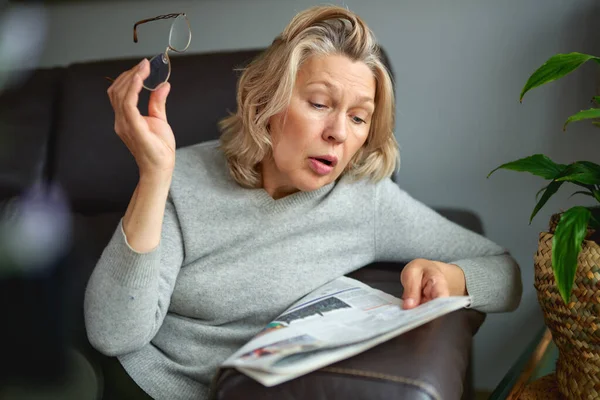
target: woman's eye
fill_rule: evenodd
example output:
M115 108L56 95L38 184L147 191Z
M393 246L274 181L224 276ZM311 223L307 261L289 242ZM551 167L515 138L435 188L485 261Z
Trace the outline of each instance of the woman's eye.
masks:
M362 124L366 123L366 121L358 117L354 116L355 117L352 117L353 122L357 124Z
M322 109L326 108L326 106L322 104L310 102L311 106L316 109Z

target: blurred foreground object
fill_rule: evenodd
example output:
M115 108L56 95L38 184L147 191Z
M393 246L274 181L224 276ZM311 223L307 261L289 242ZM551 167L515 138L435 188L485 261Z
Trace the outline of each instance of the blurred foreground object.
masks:
M22 82L37 65L42 52L47 30L47 18L44 6L41 2L34 2L18 4L11 4L3 7L0 0L0 35L0 92L6 87L16 85Z
M56 382L62 378L66 369L66 353L68 322L65 311L67 273L71 247L71 218L66 199L58 188L41 184L37 184L21 195L10 200L0 206L0 298L2 306L2 322L0 332L0 343L2 354L0 358L0 387L10 382L25 382L32 384Z

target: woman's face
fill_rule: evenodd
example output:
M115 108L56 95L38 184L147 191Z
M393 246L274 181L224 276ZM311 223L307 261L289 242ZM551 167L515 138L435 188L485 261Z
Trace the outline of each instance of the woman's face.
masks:
M375 78L370 69L363 62L354 62L345 56L331 55L327 56L313 56L304 63L299 70L289 106L283 112L272 117L269 122L272 142L272 157L262 161L263 188L275 199L280 198L298 191L310 191L315 190L334 181L339 177L355 154L365 142L367 138L375 105L374 101L376 88Z

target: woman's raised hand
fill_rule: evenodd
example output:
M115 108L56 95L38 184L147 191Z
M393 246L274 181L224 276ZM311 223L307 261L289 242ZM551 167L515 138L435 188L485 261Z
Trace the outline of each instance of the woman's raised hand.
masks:
M166 108L166 100L170 90L170 83L165 83L150 94L147 116L143 116L138 109L139 94L143 87L143 80L147 78L150 72L149 62L145 58L135 67L122 73L112 84L107 91L115 114L114 130L133 155L139 168L140 177L170 177L174 169L176 144L173 132L167 121Z

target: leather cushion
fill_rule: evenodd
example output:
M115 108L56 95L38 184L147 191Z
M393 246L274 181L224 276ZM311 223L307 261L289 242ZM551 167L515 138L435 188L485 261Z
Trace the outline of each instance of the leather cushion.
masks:
M471 352L472 338L485 319L485 315L473 310L464 309L446 315L350 358L276 386L268 388L232 369L225 370L218 380L216 395L217 400L239 400L247 398L247 393L252 393L252 398L257 400L276 399L292 400L309 399L345 400L399 399L460 399L465 389L463 383L468 370ZM399 281L399 270L378 270L375 265L357 271L352 277L397 296L401 296L402 287Z
M56 164L51 173L65 189L71 199L75 211L84 213L120 211L125 209L138 179L137 167L132 156L114 132L114 115L106 91L110 85L105 76L116 78L122 72L135 66L141 59L121 59L73 64L67 68L62 88L62 100L57 125L57 139L55 153ZM168 118L174 132L178 148L218 138L217 121L236 110L236 90L239 70L261 52L259 49L176 56L172 57L171 92L167 101ZM146 114L149 92L143 89L138 104L142 114ZM384 62L390 70L387 55L382 50Z
M50 142L50 133L54 127L54 118L59 102L59 79L64 71L60 68L37 70L16 86L10 88L0 93L0 201L21 193L34 182L39 181L45 176Z
M121 211L125 209L137 182L138 172L134 159L114 131L114 115L106 91L110 85L105 76L116 77L122 72L136 65L139 59L122 60L75 64L67 69L63 85L63 95L61 111L58 120L58 130L55 177L68 193L75 211L83 213ZM259 52L249 50L226 53L214 53L198 55L186 55L172 58L172 70L170 81L172 88L167 103L169 121L173 129L178 148L218 138L217 121L236 109L235 97L238 74L234 69L242 66ZM146 115L149 91L143 90L140 96L139 110Z

